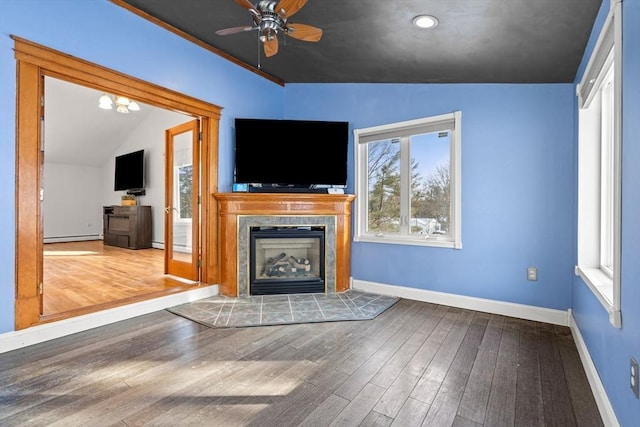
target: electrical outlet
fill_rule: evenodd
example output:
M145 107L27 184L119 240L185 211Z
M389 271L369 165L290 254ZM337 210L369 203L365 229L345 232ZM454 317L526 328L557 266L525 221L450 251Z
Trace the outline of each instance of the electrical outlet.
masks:
M630 360L630 386L634 394L637 399L639 398L639 380L638 363L633 356Z
M527 270L527 280L532 281L537 281L538 277L537 276L537 268L535 267L528 267Z

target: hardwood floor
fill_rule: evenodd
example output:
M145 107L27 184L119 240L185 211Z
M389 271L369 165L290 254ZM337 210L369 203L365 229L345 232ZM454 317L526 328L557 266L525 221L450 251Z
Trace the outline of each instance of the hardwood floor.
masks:
M0 425L71 426L172 426L195 425L220 426L470 426L599 426L603 425L568 328L408 300L401 300L374 320L242 328L212 329L162 311L0 355Z
M100 240L92 241L44 244L44 289L43 320L51 320L100 310L114 306L121 305L186 289L192 289L192 285L164 275L164 251L157 249L148 249L132 250L104 245Z

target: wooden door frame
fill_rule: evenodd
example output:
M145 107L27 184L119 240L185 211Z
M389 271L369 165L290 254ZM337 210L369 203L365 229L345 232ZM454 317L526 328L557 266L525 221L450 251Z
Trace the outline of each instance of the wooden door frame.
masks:
M218 133L221 107L197 99L89 62L12 35L17 68L16 93L16 253L15 330L23 329L40 323L40 300L43 262L42 217L40 202L40 191L42 180L40 168L41 150L41 119L44 77L49 76L102 91L128 96L144 103L199 118L202 124L202 171L201 175L202 191L202 210L201 227L203 264L201 283L218 283L217 230L216 224L217 208L210 195L217 191Z

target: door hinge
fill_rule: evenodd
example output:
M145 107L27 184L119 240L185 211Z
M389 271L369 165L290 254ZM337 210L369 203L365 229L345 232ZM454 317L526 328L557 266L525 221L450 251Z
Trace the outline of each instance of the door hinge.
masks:
M201 196L197 196L197 204L201 204Z
M42 295L43 293L43 284L44 283L40 282L39 287L39 294Z
M200 268L202 263L201 260L202 259L198 259L196 264L198 268Z
M203 139L203 133L201 130L198 134L198 139L201 143Z

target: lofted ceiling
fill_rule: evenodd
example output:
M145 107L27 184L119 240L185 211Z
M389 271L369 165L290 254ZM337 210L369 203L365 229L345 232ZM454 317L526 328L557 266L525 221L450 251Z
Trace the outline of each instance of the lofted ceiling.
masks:
M356 1L334 0L308 0L301 10L289 19L289 23L302 23L321 28L324 35L318 43L302 41L280 35L279 53L266 59L259 45L257 31L248 31L224 36L216 35L216 30L252 24L249 12L233 0L110 0L130 10L253 69L260 65L260 71L284 83L568 83L573 81L602 0L362 0ZM411 25L413 17L420 14L429 14L438 17L439 25L431 30L419 29Z
M46 77L44 87L45 94L44 113L44 132L45 162L90 167L102 167L108 160L113 158L115 152L145 120L152 120L160 114L167 115L174 115L176 123L190 119L188 116L139 102L140 111L121 114L113 110L105 110L98 108L98 100L104 92L51 77Z

